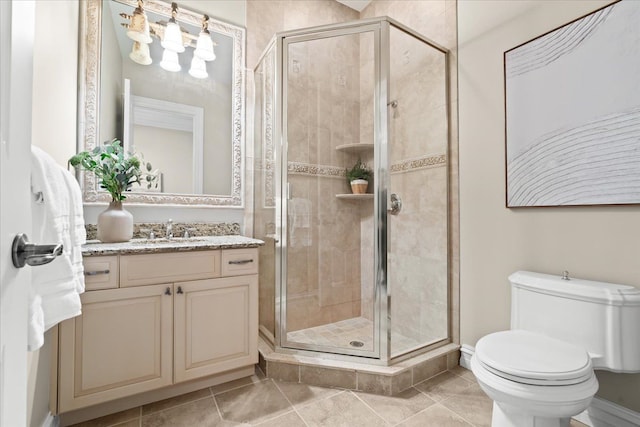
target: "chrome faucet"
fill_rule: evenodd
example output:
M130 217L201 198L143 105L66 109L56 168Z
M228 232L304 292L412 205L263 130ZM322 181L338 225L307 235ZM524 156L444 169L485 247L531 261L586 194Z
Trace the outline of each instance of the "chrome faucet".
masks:
M173 238L173 221L174 220L170 219L167 221L166 228L166 238L169 239Z

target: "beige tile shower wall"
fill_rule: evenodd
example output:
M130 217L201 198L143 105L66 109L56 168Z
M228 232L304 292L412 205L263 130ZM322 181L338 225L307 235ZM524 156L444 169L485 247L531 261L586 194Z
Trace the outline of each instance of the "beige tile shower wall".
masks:
M257 64L259 57L275 33L290 30L355 20L359 18L358 12L343 5L333 0L272 0L268 1L262 0L247 0L246 4L247 14L247 67L252 70Z
M390 100L398 100L398 107L390 112L391 164L397 164L410 159L424 159L428 165L437 158L436 165L392 174L390 191L400 194L404 203L403 210L399 216L391 217L390 264L391 319L392 331L424 343L446 337L448 332L448 293L451 292L452 310L457 314L458 260L457 159L457 132L452 132L451 144L447 146L448 130L457 127L456 115L452 113L450 125L447 121L447 111L455 112L456 103L446 104L446 89L450 90L450 99L456 101L455 59L456 39L456 1L373 1L361 14L362 18L387 15L450 50L449 87L443 54L397 30L391 29L391 63ZM361 91L361 136L364 141L369 137L369 124L372 120L371 96ZM361 46L361 88L366 88L369 77L365 71L374 58L366 55L364 40ZM363 269L363 295L368 294L373 279L365 276L373 273L373 269ZM451 326L452 338L456 342L458 335L458 322L454 313ZM448 168L441 162L444 157L451 163ZM447 195L447 177L450 181L451 193ZM392 342L392 353L400 351ZM363 259L368 256L363 245ZM367 306L363 297L363 314ZM447 235L447 220L451 223ZM451 259L447 248L451 244Z
M351 35L310 41L289 45L288 55L287 104L287 152L289 165L301 165L310 172L289 173L291 196L289 201L287 271L287 330L292 331L360 316L360 245L358 205L336 199L335 194L348 192L344 178L324 172L341 173L347 165L347 156L334 148L340 145L356 142L359 136L359 89L358 66L359 48L358 37Z
M259 57L275 34L282 31L353 20L358 18L357 12L333 0L316 0L306 1L284 0L278 1L246 0L247 53L247 67L252 71L257 64ZM273 184L273 176L263 171L270 167L263 160L265 136L263 128L255 126L255 165L254 212L247 215L254 215L254 235L258 236L275 232L275 211L272 198ZM270 333L275 334L275 248L267 247L272 242L268 242L260 251L260 325L265 327ZM298 317L304 317L310 308L315 314L312 318L322 318L318 297L307 297L310 304L293 302L288 311L295 317L297 313L301 313ZM312 135L311 141L331 141L332 134L325 128L311 127L309 131ZM320 152L312 146L311 153L315 156L321 155L322 158L309 157L307 161L324 161L329 164L328 158L336 154L332 151ZM331 112L332 105L321 100L323 104L316 103L319 116L327 117ZM317 259L319 255L312 253L307 255ZM332 314L328 311L325 315L330 320ZM318 231L311 238L317 241ZM342 305L339 309L345 310L346 305ZM259 81L259 76L255 75L255 80Z

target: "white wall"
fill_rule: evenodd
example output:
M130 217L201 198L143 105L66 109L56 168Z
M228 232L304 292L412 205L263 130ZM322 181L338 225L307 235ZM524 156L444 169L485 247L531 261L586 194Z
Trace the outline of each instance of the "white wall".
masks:
M32 127L32 144L45 150L60 164L66 167L67 159L76 153L76 120L78 19L79 3L74 0L60 0L54 2L40 1L36 3L33 82ZM49 337L47 332L45 344L39 351L28 353L28 367L29 371L28 388L28 421L30 426L41 426L49 412L50 361L51 357Z
M605 1L574 1L568 0L519 2L458 0L459 53L459 105L461 261L461 343L473 346L480 337L488 333L509 328L510 292L507 275L519 269L558 274L567 269L573 277L622 283L640 287L640 206L505 209L503 52L609 3ZM598 396L640 412L640 375L597 372L600 383Z
M76 153L77 62L78 2L71 0L62 0L54 2L36 2L36 22L34 52L33 114L32 137L33 144L48 152L59 164L66 166L68 158Z

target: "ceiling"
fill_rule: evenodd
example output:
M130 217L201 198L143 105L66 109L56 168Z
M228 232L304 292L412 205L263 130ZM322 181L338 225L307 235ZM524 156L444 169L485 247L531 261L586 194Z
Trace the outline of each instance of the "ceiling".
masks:
M371 3L371 0L335 0L337 1L359 12L360 12L367 6Z

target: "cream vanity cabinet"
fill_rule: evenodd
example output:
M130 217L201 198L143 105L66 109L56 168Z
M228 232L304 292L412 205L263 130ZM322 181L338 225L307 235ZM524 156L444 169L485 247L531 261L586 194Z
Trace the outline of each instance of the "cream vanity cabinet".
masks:
M243 248L135 255L93 256L84 258L87 290L82 296L83 314L60 324L58 412L65 412L164 387L230 371L257 363L258 307L258 248Z

